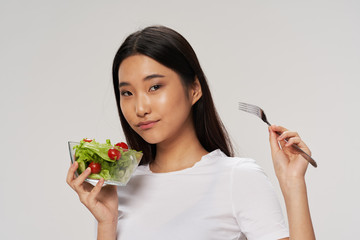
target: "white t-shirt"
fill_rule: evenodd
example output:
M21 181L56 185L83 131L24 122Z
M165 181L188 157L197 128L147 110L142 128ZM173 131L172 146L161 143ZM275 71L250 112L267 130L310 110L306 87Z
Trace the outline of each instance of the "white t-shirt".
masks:
M284 238L289 236L280 205L277 198L272 185L263 171L252 159L242 158L230 158L218 149L204 156L193 167L178 171L165 173L152 173L148 165L139 166L131 179L126 186L118 188L119 203L118 240L212 240L237 240L242 239L271 240Z

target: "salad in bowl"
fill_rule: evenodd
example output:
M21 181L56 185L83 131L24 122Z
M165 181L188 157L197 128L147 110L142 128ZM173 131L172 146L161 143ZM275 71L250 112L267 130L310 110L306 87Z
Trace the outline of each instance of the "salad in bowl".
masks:
M126 185L139 163L142 157L142 152L131 149L129 149L126 143L122 142L113 145L108 138L105 143L100 143L92 139L85 138L79 142L75 142L69 141L68 143L70 154L71 162L74 163L74 161L78 162L78 168L76 174L77 176L90 167L91 173L85 181L95 184L99 179L103 178L106 184L122 186Z

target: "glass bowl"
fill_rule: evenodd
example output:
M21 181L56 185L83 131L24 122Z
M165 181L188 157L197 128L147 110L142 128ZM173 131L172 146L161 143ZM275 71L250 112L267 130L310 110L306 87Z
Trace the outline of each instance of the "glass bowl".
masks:
M105 163L99 162L102 166L106 164L109 170L107 176L103 177L105 181L104 184L121 186L125 186L127 184L138 165L142 157L142 153L131 149L127 150L128 149L117 148L121 153L121 157L116 161L112 163L104 162ZM76 149L73 147L80 145L80 142L68 141L68 145L70 154L70 158L72 163L79 159L76 155ZM86 181L94 185L100 180L99 174L90 174ZM75 174L77 178L88 166L91 159L89 159L87 163L81 163L82 166L79 166ZM109 146L109 149L115 147L113 146Z

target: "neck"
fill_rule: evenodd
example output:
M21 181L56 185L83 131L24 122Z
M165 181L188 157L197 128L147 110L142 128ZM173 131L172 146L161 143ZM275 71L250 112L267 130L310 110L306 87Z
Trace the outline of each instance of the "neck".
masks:
M154 162L150 165L151 171L156 172L166 172L177 171L185 169L193 166L196 162L200 161L202 156L206 155L208 152L203 148L198 139L196 135L194 127L192 123L192 119L189 117L189 123L185 127L181 129L178 134L174 134L175 137L173 139L169 139L165 142L159 143L156 146L156 156Z

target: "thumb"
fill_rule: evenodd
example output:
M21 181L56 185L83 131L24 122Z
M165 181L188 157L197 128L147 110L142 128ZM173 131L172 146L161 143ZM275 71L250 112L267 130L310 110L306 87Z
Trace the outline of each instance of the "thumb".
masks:
M279 151L280 151L280 147L278 142L277 139L277 135L273 129L272 130L272 126L270 126L268 127L269 133L269 138L270 146L272 154L272 156Z

